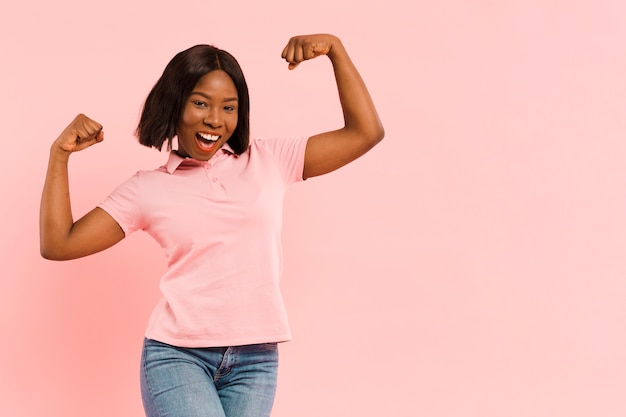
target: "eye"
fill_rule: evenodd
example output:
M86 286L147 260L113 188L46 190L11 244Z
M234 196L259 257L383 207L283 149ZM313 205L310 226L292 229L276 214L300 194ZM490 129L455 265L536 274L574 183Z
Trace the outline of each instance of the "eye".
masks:
M193 105L197 107L201 107L203 108L207 107L207 104L205 102L197 100L193 100L192 103Z
M233 106L225 106L224 109L225 111L230 112L236 111L236 108Z

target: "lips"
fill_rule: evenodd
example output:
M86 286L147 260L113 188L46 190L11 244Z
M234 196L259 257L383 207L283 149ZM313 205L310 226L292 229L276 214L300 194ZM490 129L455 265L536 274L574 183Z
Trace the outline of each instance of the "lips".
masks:
M198 132L195 136L199 147L201 151L206 152L212 152L216 148L218 141L221 136L205 132Z

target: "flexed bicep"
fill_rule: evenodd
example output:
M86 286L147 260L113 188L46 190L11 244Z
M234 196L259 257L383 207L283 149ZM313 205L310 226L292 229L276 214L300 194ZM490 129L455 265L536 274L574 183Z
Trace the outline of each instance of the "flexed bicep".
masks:
M307 35L292 37L283 51L281 56L289 62L289 69L294 69L300 62L326 54L332 63L344 120L344 126L336 130L325 132L312 136L307 143L303 176L307 178L324 174L339 168L356 159L368 151L384 138L384 130L371 97L364 82L340 40L332 35Z
M63 131L51 146L49 163L41 199L40 212L40 253L44 258L58 260L72 259L88 255L102 250L113 245L124 237L124 233L112 217L102 209L97 208L91 211L77 221L73 221L70 199L68 171L69 158L72 153L86 148L103 140L102 125L80 113Z

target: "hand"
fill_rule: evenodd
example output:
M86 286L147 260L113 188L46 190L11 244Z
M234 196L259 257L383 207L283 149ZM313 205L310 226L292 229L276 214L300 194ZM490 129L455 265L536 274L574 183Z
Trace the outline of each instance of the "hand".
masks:
M333 46L340 42L338 38L332 35L324 34L317 34L313 35L305 35L292 37L284 49L281 56L289 63L289 69L292 70L301 62L307 60L323 55L328 55L331 53Z
M52 146L66 152L74 152L82 150L97 143L102 142L104 138L104 134L102 125L89 118L83 114L79 114L75 118L64 130L56 140Z

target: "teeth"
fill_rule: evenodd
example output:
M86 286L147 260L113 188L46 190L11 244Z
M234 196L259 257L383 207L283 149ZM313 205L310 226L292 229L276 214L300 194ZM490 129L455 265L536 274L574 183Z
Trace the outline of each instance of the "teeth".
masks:
M209 141L216 141L220 138L219 137L218 135L212 135L204 133L198 133L199 136L203 139Z

